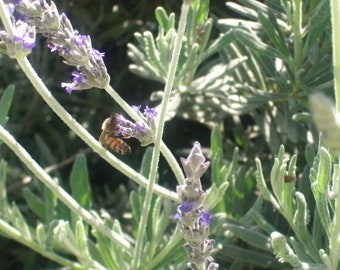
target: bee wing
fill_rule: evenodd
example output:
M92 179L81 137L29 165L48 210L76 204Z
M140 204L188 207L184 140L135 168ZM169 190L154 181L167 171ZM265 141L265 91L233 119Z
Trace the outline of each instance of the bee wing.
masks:
M115 137L110 137L111 140L109 144L109 147L116 152L122 155L128 155L132 152L130 147L123 139Z
M101 127L103 131L105 130L110 123L111 119L112 118L107 118L103 121L102 126L103 127Z

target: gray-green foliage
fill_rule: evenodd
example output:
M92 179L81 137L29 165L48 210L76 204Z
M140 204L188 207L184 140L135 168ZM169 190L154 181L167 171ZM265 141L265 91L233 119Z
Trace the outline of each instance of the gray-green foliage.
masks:
M231 9L241 15L243 19L221 18L215 20L219 35L215 40L211 36L213 20L209 19L199 21L195 26L189 25L186 31L187 40L184 45L172 95L172 116L176 115L209 124L213 124L231 115L250 115L259 128L255 133L263 137L272 151L276 152L282 142L287 143L307 142L306 129L292 119L292 115L296 119L307 108L306 97L315 90L328 91L332 87L330 26L328 1L268 1L262 2L244 0L239 3L227 2L226 12ZM164 72L168 64L173 41L175 37L173 14L167 15L163 9L157 8L156 17L159 23L159 31L157 37L152 37L151 32L137 33L138 46L129 43L128 54L132 61L131 71L143 77L164 82ZM159 99L162 95L161 91L156 91L152 94L151 99ZM194 8L191 9L192 21L195 21ZM204 3L207 1L197 1L197 3Z
M304 194L296 189L296 183L285 181L285 175L295 175L296 171L295 162L296 155L292 157L287 168L288 158L284 158L284 148L281 147L278 155L275 159L270 176L270 189L266 183L262 171L261 162L257 159L257 180L259 189L263 198L271 203L274 207L285 219L293 232L286 236L275 230L271 234L271 242L273 251L280 262L285 262L290 264L295 269L339 269L340 266L338 253L339 245L338 237L339 233L339 220L338 216L339 208L339 166L338 161L333 161L328 151L321 146L314 157L314 161L310 170L309 176L313 199L307 199L308 193Z
M330 13L329 1L269 0L265 1L247 0L226 3L226 11L231 10L239 14L239 18L216 18L213 27L210 19L203 20L195 27L188 27L186 31L187 39L182 53L183 57L175 79L176 83L172 93L172 113L169 117L178 116L213 125L220 124L221 120L230 119L226 128L235 138L235 142L245 149L246 154L240 153L240 159L246 161L232 177L226 176L229 182L228 194L217 207L222 212L239 217L239 222L222 218L222 230L228 237L223 239L223 258L235 259L231 269L238 269L245 264L279 267L276 260L270 255L274 252L281 262L289 263L297 269L316 269L325 267L323 257L319 255L319 251L327 247L328 240L323 238L332 219L332 203L323 195L315 193L315 181L309 182L309 171L312 165L311 180L317 163L325 149L320 148L317 155L313 154L311 133L317 142L318 136L311 124L311 118L308 112L308 96L316 91L331 93L333 86ZM129 44L129 55L133 63L131 67L132 72L149 79L165 82L160 76L154 76L152 72L160 64L166 69L171 44L164 47L164 35L173 40L174 26L171 15L166 15L162 9L158 9L155 15L161 27L158 36L153 38L150 33L136 34L138 46ZM251 193L254 189L249 182L254 181L250 158L257 155L261 158L256 161L256 178L261 195L252 206L245 207L245 201L254 199ZM261 241L255 241L252 233L254 229L265 239L260 246L266 253L256 251ZM284 150L293 153L302 153L306 144L306 161L301 156L293 155L288 163ZM277 234L275 225L292 237L283 238ZM162 91L156 91L150 96L154 101L162 97ZM274 154L279 153L273 164L268 159L268 152ZM247 116L250 121L243 126L239 123L243 116ZM232 242L236 238L247 244L239 246ZM216 26L219 33L217 38L211 38ZM268 200L277 212L272 214ZM223 147L231 149L231 143L227 142ZM267 246L271 238L272 248ZM270 178L270 187L266 186ZM243 233L237 233L242 227ZM289 178L297 181L289 182ZM280 266L287 267L287 263ZM287 223L282 221L283 216Z
M226 3L226 18L209 19L209 2L205 0L195 0L192 4L169 107L168 120L176 116L187 118L217 127L212 131L211 148L211 172L212 186L207 192L207 208L216 207L216 222L212 230L223 247L218 254L218 260L233 269L240 269L245 265L260 267L307 269L337 269L339 245L336 240L340 226L337 218L339 165L325 148L320 147L315 154L309 138L311 119L308 113L308 96L316 90L326 92L332 89L331 48L329 10L329 1L271 0L266 1L244 0ZM18 206L7 198L5 190L6 164L3 160L0 164L0 209L1 216L2 234L11 237L59 264L75 268L116 269L127 269L133 253L131 249L124 249L93 228L89 228L80 218L59 202L54 193L38 183L35 193L30 189L24 189L25 202L36 218L37 224L30 225ZM176 16L159 7L155 13L159 31L155 37L149 31L135 34L138 45L128 44L128 55L132 61L129 69L139 76L165 84L171 55L176 37ZM185 254L181 248L181 238L169 223L169 217L174 211L172 204L155 195L152 202L147 231L143 244L143 256L140 260L141 265L148 265L148 269L184 269ZM93 210L86 161L81 155L75 162L70 178L70 185L73 196L84 209L90 210L94 217L123 238L133 242L137 235L145 192L141 189L132 192L130 196L132 222L130 232L104 210L99 213ZM0 124L5 125L13 91L8 89L2 97L0 108ZM224 119L229 119L229 127L235 141L223 139L219 129ZM150 168L151 151L147 150L142 165L141 174L147 176ZM54 157L41 139L37 137L37 142L46 159ZM152 101L160 100L163 95L162 91L154 91L151 96ZM285 152L301 153L305 147L305 160L296 154L288 158ZM241 18L235 19L227 15L228 9L238 13ZM240 121L245 115L249 121L244 127ZM232 150L235 143L239 145L241 149ZM277 156L271 161L271 155L278 152ZM259 194L255 194L255 180ZM254 163L253 156L259 157Z

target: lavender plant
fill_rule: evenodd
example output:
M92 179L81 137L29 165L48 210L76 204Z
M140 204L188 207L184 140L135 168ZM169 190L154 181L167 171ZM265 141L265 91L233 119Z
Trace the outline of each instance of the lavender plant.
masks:
M170 151L162 141L164 124L175 77L174 76L181 50L188 12L192 3L188 1L183 2L178 29L173 35L173 47L167 47L170 63L164 76L165 88L161 103L157 110L147 107L142 114L138 108L130 106L109 86L110 78L103 60L104 54L93 48L89 37L74 30L70 21L64 13L60 14L55 4L44 1L21 1L0 2L0 14L4 28L1 32L1 52L16 60L19 65L36 90L48 105L65 123L70 129L82 139L97 153L117 169L146 189L144 194L139 189L137 197L132 193L131 200L136 217L136 234L130 235L124 231L118 220L113 220L104 209L100 214L92 208L90 188L85 156L79 156L74 163L70 178L72 194L67 193L64 188L43 169L5 128L10 101L13 96L13 88L8 88L1 100L1 115L0 138L10 148L41 182L38 187L44 193L43 198L26 189L25 198L33 213L38 217L36 226L30 224L15 203L10 204L5 190L6 170L7 166L5 161L1 161L1 210L0 231L3 236L15 240L55 262L66 267L74 269L156 269L173 266L179 269L186 263L182 255L179 260L173 255L179 252L180 233L164 234L170 222L168 207L161 207L164 199L178 202L178 195L157 183L157 169L161 151L171 167L179 185L187 184L179 165ZM64 63L74 68L72 82L64 82L60 84L68 94L95 87L104 89L135 122L119 117L117 121L118 136L138 138L142 146L154 143L153 151L147 151L144 158L141 172L137 172L101 146L98 141L61 106L34 71L27 58L35 46L35 37L40 34L46 38L51 53L56 52L64 59ZM213 240L209 240L207 226L212 220L210 214L204 211L197 224L204 229L204 234L201 238L204 250L189 253L190 269L218 269L218 263L212 263ZM184 169L188 174L191 161L193 155L198 155L200 159L205 159L201 153L200 146L196 144L191 155L184 164ZM197 206L202 209L207 202L202 198ZM220 184L222 194L227 186L225 182ZM216 187L208 194L213 198L217 191ZM217 200L210 200L209 207L213 207ZM148 230L153 227L157 230L150 234ZM200 175L196 175L195 181L199 181ZM142 256L146 251L149 256ZM174 261L168 262L169 256Z
M25 202L37 218L31 223L26 213L7 195L5 182L9 166L2 160L0 164L0 234L22 244L63 266L76 269L218 269L217 260L223 269L242 269L246 267L289 269L339 269L338 225L338 112L339 108L337 67L338 63L338 26L336 20L339 9L337 1L317 1L286 0L272 1L241 0L227 3L225 9L215 10L215 19L209 18L209 2L204 0L183 0L177 28L175 14L169 14L159 6L155 12L158 29L156 35L149 31L134 34L138 44L128 43L128 55L131 61L130 70L138 76L157 82L157 87L165 87L152 93L149 100L157 107L130 106L112 87L104 60L105 54L93 48L91 38L76 31L65 14L60 14L53 1L0 1L0 14L4 28L0 33L0 51L16 61L39 94L58 117L98 155L137 184L138 188L129 193L131 208L131 229L112 217L107 209L98 210L93 205L85 156L80 156L75 160L70 177L70 195L60 182L61 175L53 179L7 130L10 103L15 98L13 87L9 87L2 95L0 107L0 139L11 148L40 181L36 183L37 194L30 189L24 189ZM136 171L101 146L98 142L57 100L34 71L26 57L41 44L35 41L38 36L45 36L50 53L59 54L66 65L72 67L71 80L60 84L68 96L78 96L94 87L103 89L126 113L115 118L118 136L137 138L142 146L154 145L146 149L140 170ZM197 141L187 158L181 160L184 173L173 154L163 142L165 123L177 117L198 121L212 128L209 162L205 160L204 150ZM161 184L164 176L158 166L161 153L165 158L177 182L177 194ZM333 88L332 62L334 66L335 106L322 92L329 96ZM209 170L212 186L206 190L202 187ZM239 13L237 20L226 14L227 10ZM212 253L217 246L219 250L216 256ZM41 149L46 146L40 141ZM214 233L214 240L208 235Z
M177 75L177 86L173 93L173 104L178 111L175 115L209 124L226 118L230 119L225 127L235 139L235 143L247 149L243 161L252 163L252 157L259 156L256 160L256 181L261 194L246 212L242 207L246 204L237 205L235 199L225 199L217 207L230 216L225 217L221 232L223 247L222 254L235 262L232 267L239 269L245 264L269 267L280 267L269 254L274 251L280 262L288 263L295 269L338 269L337 228L336 200L337 192L338 118L336 107L322 94L310 95L316 91L330 93L333 89L332 58L331 52L333 47L334 74L337 75L337 43L339 26L337 20L338 4L333 1L263 1L241 0L227 3L228 7L242 16L237 19L231 18L218 20L221 35L212 43L205 43L210 33L209 23L201 25L200 31L195 30L197 40L201 40L204 50L188 45L183 65L193 71L190 77L182 77L179 71ZM153 72L163 63L160 48L173 29L171 16L165 18L160 12L158 21L169 27L168 33L161 33L153 40L148 32L136 35L140 48L130 45L130 57L137 64L131 66L131 70L141 76L162 81L162 74ZM243 201L250 201L245 185L240 187L240 173L229 189L232 197L240 190ZM305 161L297 163L298 155L293 155L289 163L285 153L301 153L305 144ZM309 109L313 114L314 120L322 135L319 145L317 132L313 129ZM246 179L251 181L252 164L248 164ZM228 219L239 209L238 221ZM337 79L335 75L335 96L338 101ZM277 232L283 230L292 237L287 238ZM157 99L162 93L154 92L151 98ZM270 156L278 152L273 165ZM216 51L220 57L209 59ZM194 65L194 61L200 62L201 69ZM330 13L333 17L331 40L331 28ZM235 246L233 239L243 244ZM270 178L270 188L265 180ZM235 203L232 208L226 202Z

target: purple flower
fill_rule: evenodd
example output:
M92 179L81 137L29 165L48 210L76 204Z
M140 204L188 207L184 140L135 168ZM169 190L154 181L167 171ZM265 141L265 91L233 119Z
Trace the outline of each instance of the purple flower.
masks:
M212 221L212 214L206 211L204 205L205 197L205 193L202 187L200 179L204 172L208 169L209 165L202 153L200 144L196 141L187 159L181 157L181 160L185 173L187 177L182 185L177 185L177 194L182 202L177 208L177 212L173 217L178 220L178 225L186 242L184 246L187 252L189 260L188 266L192 269L199 269L198 265L205 265L203 269L217 269L219 265L214 263L210 254L213 248L215 241L208 238L209 232L209 225Z
M83 46L85 45L87 40L87 36L85 35L77 35L73 37L73 39L74 43L78 46Z
M192 211L193 209L193 204L194 203L185 201L181 203L178 208L181 212L187 213Z
M136 133L137 132L145 132L146 130L146 128L143 123L137 122L135 126Z
M49 47L51 52L59 51L63 48L62 47L56 44L54 44L50 43L49 45L48 43L48 49Z
M138 122L133 122L125 118L121 115L117 114L116 119L117 128L120 135L126 138L133 137L139 140L142 146L145 146L153 142L153 136L155 127L154 120L154 116L152 116L157 114L153 108L146 107L143 114L140 110L141 106L131 106L140 116L144 121Z
M138 113L140 111L141 105L131 105L131 107L134 111Z
M73 82L79 83L77 84L82 83L84 82L84 75L81 73L77 71L73 71L72 74L73 77L74 75Z
M31 49L35 47L35 31L29 26L25 23L21 21L17 21L16 25L16 29L15 34L13 40L19 43L21 43L23 48L31 50Z
M97 51L99 50L93 49L92 50L92 55L94 58L94 59L98 60L102 60L102 59L105 55L105 53L101 52Z
M174 214L173 218L176 220L181 219L183 217L183 213L188 213L192 211L193 211L193 204L192 202L184 201L177 207L177 211L176 214Z
M157 110L156 112L155 108L151 108L147 106L146 107L144 110L144 114L146 117L147 118L153 118L157 116Z
M35 28L31 26L20 20L15 22L15 29L14 36L10 36L6 31L0 31L0 52L7 54L10 58L15 58L27 56L32 50L35 46L35 34L36 36Z
M84 74L81 74L83 73L77 71L73 71L72 73L73 79L72 83L61 83L61 85L64 89L65 86L65 89L70 95L73 90L77 90L81 89L81 85L85 82Z
M208 225L209 224L213 221L211 217L212 217L212 214L208 212L202 212L199 219L200 221L201 222Z
M9 3L5 5L6 8L10 15L14 15L13 14L15 10L15 4Z

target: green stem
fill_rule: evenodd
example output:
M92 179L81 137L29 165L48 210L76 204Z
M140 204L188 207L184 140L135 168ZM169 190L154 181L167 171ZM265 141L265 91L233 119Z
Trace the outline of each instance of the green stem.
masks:
M331 234L329 246L329 260L331 265L331 269L337 269L337 268L339 264L340 257L339 250L340 245L339 241L339 237L340 215L339 210L340 212L340 193L335 200L335 205L333 221L331 227Z
M339 0L331 0L330 3L331 20L332 26L332 39L333 61L334 85L334 90L336 106L337 111L340 112L340 91L339 87L340 83L340 30L340 19L339 15L340 13L340 4ZM333 220L331 228L330 247L330 251L329 258L331 267L337 267L339 263L340 257L338 252L340 244L338 238L339 240L340 213L339 215L340 207L340 194L338 190L339 194L335 200L335 206Z
M300 76L301 72L300 71L302 63L303 58L302 49L302 1L300 0L294 0L294 6L293 23L292 21L293 26L294 38L294 66L297 86L299 85L300 81Z
M189 2L184 1L181 8L181 13L179 21L177 35L174 49L172 53L172 58L169 66L169 70L164 90L164 94L162 102L160 108L161 108L158 120L158 123L155 136L154 147L149 177L149 182L146 190L146 194L143 206L143 213L138 227L139 231L132 263L131 265L132 269L138 269L140 266L140 261L147 224L149 216L151 201L153 193L154 186L156 182L158 165L160 153L160 148L164 129L165 119L167 108L170 98L171 92L174 82L176 70L181 49L189 10L190 4Z
M101 221L97 219L88 211L84 209L63 189L48 175L44 169L40 167L37 163L29 154L15 139L11 134L0 125L0 139L5 142L8 147L12 149L15 153L21 160L33 173L40 180L70 209L77 215L81 217L89 224L98 231L102 233L126 250L129 254L129 250L131 247L130 243L126 240L120 235L107 228Z
M75 262L73 262L58 255L54 253L48 252L39 245L31 240L32 239L28 239L22 235L19 231L4 221L0 219L0 231L7 237L16 241L40 254L46 258L47 258L58 263L58 264L62 265L71 269L85 269L85 267L82 267L79 263ZM104 268L99 268L102 269Z
M340 234L340 196L339 183L333 183L334 190L333 190L335 194L337 194L335 199L334 206L334 213L332 221L332 223L328 225L330 225L329 249L329 257L330 267L327 268L330 269L337 269L339 265L340 257L339 250L340 246L340 242L339 238ZM340 162L339 160L338 166L334 166L333 176L335 175L339 175L339 170ZM335 177L335 181L339 182L339 178Z
M334 88L335 96L336 108L340 113L340 91L339 87L340 83L340 15L339 17L340 11L340 1L338 0L331 0L330 3L331 16L332 26L332 39L333 57L333 61L334 83Z

